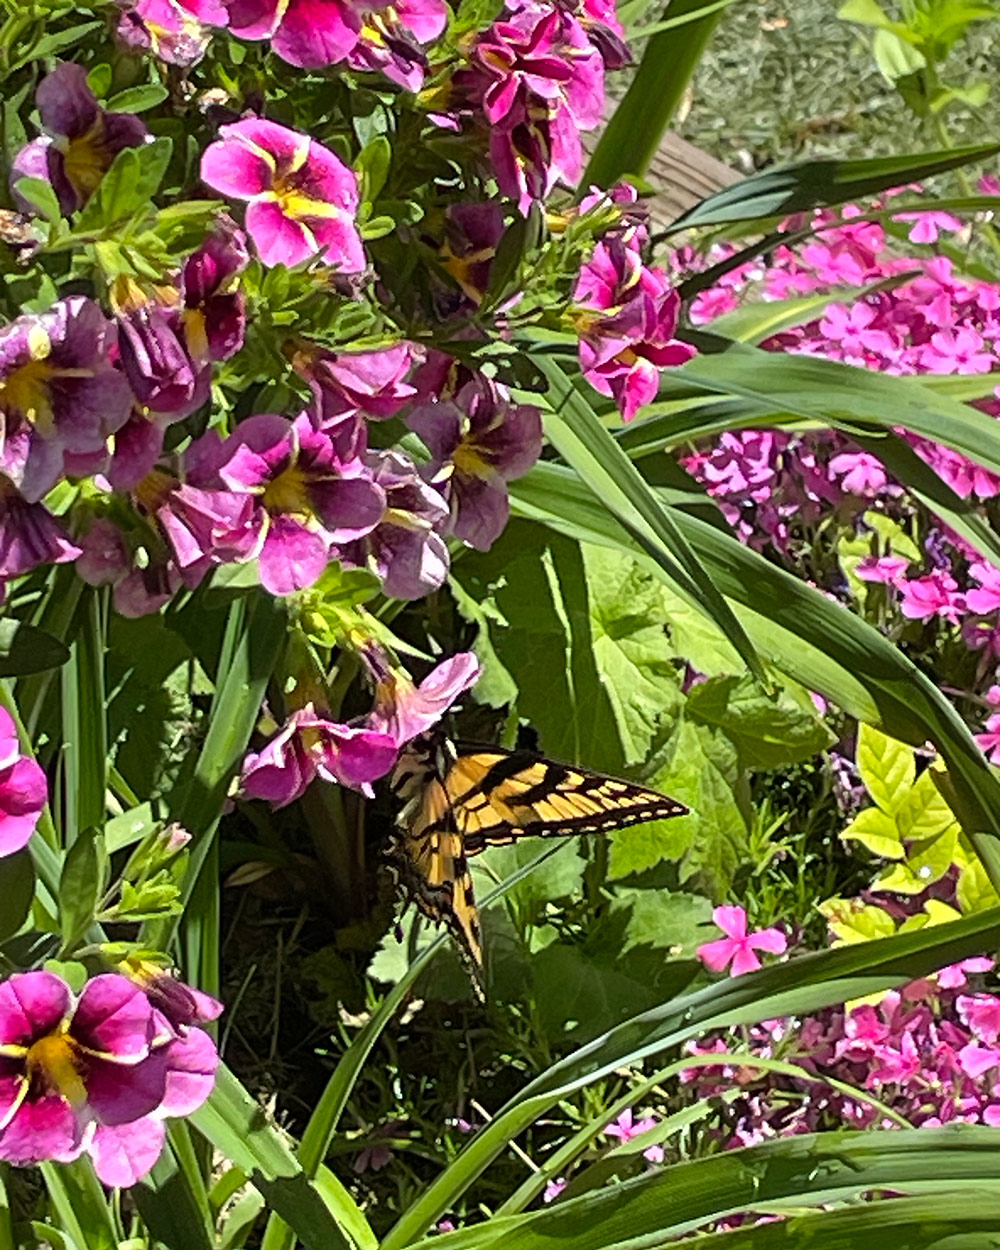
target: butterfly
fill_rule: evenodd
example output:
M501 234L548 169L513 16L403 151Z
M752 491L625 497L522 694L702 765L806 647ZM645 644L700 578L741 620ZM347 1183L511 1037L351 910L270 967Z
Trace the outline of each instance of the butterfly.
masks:
M490 846L508 844L527 836L563 836L601 832L688 813L683 803L633 783L560 763L528 751L453 742L440 734L428 734L413 741L400 757L391 779L391 791L399 804L396 833L389 854L402 886L422 914L449 929L468 969L478 997L484 998L482 936L468 860Z

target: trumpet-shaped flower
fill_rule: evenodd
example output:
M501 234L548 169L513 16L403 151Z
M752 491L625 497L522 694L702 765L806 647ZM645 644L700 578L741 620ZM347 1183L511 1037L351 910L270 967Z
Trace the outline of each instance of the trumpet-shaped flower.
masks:
M0 469L31 503L41 499L62 475L65 454L90 455L105 452L108 437L126 423L133 401L125 377L112 366L108 355L114 341L113 329L95 302L78 295L57 302L44 314L25 314L0 330L0 417L4 434L0 444Z
M283 264L290 267L321 253L324 260L344 273L360 273L365 267L365 254L355 221L359 200L356 176L334 153L306 135L261 118L250 118L220 127L220 139L209 145L202 156L201 178L211 188L235 199L247 200L246 227L264 266Z
M163 1116L190 1114L210 1093L218 1057L211 1039L200 1029L190 1029L181 1036L158 1036L157 1014L143 990L130 979L113 973L91 978L76 1001L65 981L51 972L16 973L0 985L0 1158L20 1166L51 1160L69 1162L89 1150L100 1178L108 1185L131 1185L154 1164L163 1142Z
M509 500L506 483L526 474L541 454L542 438L541 416L537 408L512 403L503 388L482 375L474 375L459 388L452 399L433 401L417 406L408 417L408 424L422 438L433 458L426 470L429 479L450 503L452 532L466 544L487 551L505 527L509 514Z
M460 695L473 686L480 676L481 668L477 657L471 652L461 652L441 662L417 686L405 672L392 664L382 650L374 646L365 651L364 658L375 686L375 707L368 721L372 729L389 735L397 747L401 747L435 725Z
M731 963L731 975L736 976L759 969L762 963L755 952L762 951L774 954L783 954L787 948L787 940L780 930L773 928L747 933L747 918L745 909L739 906L724 905L713 909L713 922L727 935L723 939L698 946L696 954L711 971L721 972Z
M27 503L14 488L0 477L0 584L40 566L71 561L81 555L81 548L74 544L54 516L40 503Z
M584 376L599 393L614 397L624 420L630 420L639 408L657 396L660 368L681 365L695 354L695 348L673 337L677 327L680 301L662 270L645 266L637 252L617 237L598 243L590 260L583 267L573 295L577 306L575 318L580 338L579 357Z
M150 52L163 62L189 68L202 59L211 40L212 27L224 27L228 21L228 14L220 0L136 0L125 7L116 30L117 40L128 49L138 52Z
M22 753L17 732L10 714L0 707L0 857L12 854L25 846L33 834L48 798L47 782L44 772L36 762Z
M427 58L422 46L433 42L442 34L447 23L447 8L442 0L400 0L390 5L369 4L363 17L357 43L346 58L352 68L364 71L379 71L396 84L412 92L419 92L424 80Z
M36 91L36 101L45 135L29 143L13 160L11 179L14 184L22 177L40 178L52 185L64 214L81 208L97 188L118 153L126 148L141 146L151 138L145 124L133 114L109 112L101 108L87 83L87 72L83 66L67 61L59 65L41 81ZM30 204L20 201L27 211L35 211Z
M450 515L448 503L440 493L420 477L413 463L399 451L370 453L368 461L373 470L373 480L385 494L386 506L379 524L363 538L342 548L340 557L347 563L371 567L381 579L385 593L394 598L414 601L441 587L447 576L450 562L447 546L441 535Z
M241 793L248 797L266 799L273 807L282 807L300 797L316 777L355 789L371 797L373 793L371 783L387 774L394 765L398 752L396 741L382 730L364 725L351 725L334 722L317 711L311 702L290 715L279 731L260 751L248 754L244 760L240 785Z

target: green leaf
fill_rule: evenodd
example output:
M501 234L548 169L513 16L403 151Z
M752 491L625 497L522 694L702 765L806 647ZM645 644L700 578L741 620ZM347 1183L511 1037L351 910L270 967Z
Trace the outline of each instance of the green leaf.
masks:
M832 745L834 737L818 715L807 693L785 685L770 695L748 674L743 676L719 676L695 685L688 694L686 714L694 719L722 727L738 746L743 766L753 769L767 769L804 761Z
M35 870L30 852L26 848L0 859L0 896L3 900L3 905L0 909L0 942L5 941L18 932L29 913L35 894Z
M64 643L41 629L8 617L0 621L0 678L23 676L30 674L46 672L64 665L69 659L69 651Z
M109 111L136 114L144 112L157 106L169 97L169 90L160 83L148 83L126 89L116 94L108 100L106 106Z
M24 176L17 179L14 188L17 194L34 207L45 221L53 225L61 221L63 214L56 194L51 184L42 178Z
M923 180L936 174L966 165L985 162L1000 150L1000 143L988 143L920 153L858 160L817 160L761 171L708 197L668 226L668 233L703 226L755 221L762 218L780 217L821 207L869 197L888 188Z
M846 0L837 11L837 16L840 20L853 22L878 29L890 29L895 25L877 2L877 0Z
M900 835L905 840L922 840L938 836L955 823L955 818L947 802L935 783L936 770L933 766L924 770L896 809L895 816Z
M149 207L165 176L169 165L173 144L169 138L159 137L138 148L126 148L119 152L101 182L99 191L79 215L78 229L88 230L103 226L107 227L130 217L140 209Z
M621 522L660 566L672 582L725 631L751 670L763 678L760 661L745 631L679 530L671 510L660 501L636 468L602 424L585 398L576 390L558 362L541 355L536 363L549 382L549 400L554 410L543 415L546 436L598 500Z
M881 810L889 814L894 814L906 798L915 780L915 757L911 748L868 725L859 726L856 760L860 776L871 797Z
M876 905L863 903L857 899L850 900L834 898L817 905L818 910L824 915L831 930L840 942L847 944L863 943L890 937L896 932L895 922L884 909Z
M887 859L903 859L905 851L896 822L892 815L883 811L878 807L869 807L860 812L839 835L843 841L858 841L874 854Z
M890 83L894 83L926 67L926 57L910 43L893 31L886 29L879 29L873 39L872 51L877 66L885 79Z
M106 887L106 859L100 830L89 826L80 832L65 857L59 885L59 918L64 950L71 951L72 947L93 921L98 905Z
M373 203L383 188L387 179L392 159L392 149L388 138L382 133L372 138L362 149L354 166L361 178L361 203Z

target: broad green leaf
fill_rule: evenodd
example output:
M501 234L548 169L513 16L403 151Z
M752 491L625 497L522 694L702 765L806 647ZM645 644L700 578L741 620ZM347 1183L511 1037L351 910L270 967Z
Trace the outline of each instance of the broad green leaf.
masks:
M69 658L69 651L64 643L43 630L10 617L0 621L0 677L16 677L45 672L63 666Z
M581 888L586 861L580 856L578 839L567 839L568 844L558 853L551 856L506 893L507 902L515 907L525 909L529 916L541 905L572 895ZM531 838L510 845L491 848L476 859L476 866L488 869L493 880L503 880L538 859L538 848Z
M856 760L861 779L872 798L881 810L889 814L894 814L906 798L915 780L915 758L911 748L869 725L859 726Z
M672 663L672 651L663 627L668 612L660 583L639 566L604 548L585 545L582 550L589 599L594 659L602 685L612 706L626 765L633 765L644 761L655 736L669 719L679 714L681 702L678 674Z
M892 815L875 806L865 809L858 814L839 835L843 841L858 841L874 854L887 859L903 859L905 852L896 822Z
M896 810L895 817L900 836L907 840L922 840L938 836L955 823L954 815L935 783L935 775L939 770L932 765L921 773Z
M921 153L855 160L815 160L761 171L708 197L670 225L669 234L689 228L785 216L823 206L840 204L857 199L862 200L886 189L917 181L966 165L979 165L1000 151L1000 143L987 143Z
M834 737L819 717L806 692L795 693L794 688L785 685L769 696L751 676L720 676L695 685L688 694L686 715L699 721L720 726L737 745L743 766L753 769L773 768L807 760L833 744Z
M18 195L34 207L44 220L53 225L61 221L63 214L56 194L50 182L40 178L25 176L17 179L14 189Z
M894 24L876 0L846 0L837 11L837 16L840 20L853 22L878 29L892 29Z
M925 56L910 43L891 30L881 29L873 36L872 51L876 64L884 78L890 83L894 84L899 80L917 72L925 67L927 62Z
M660 588L664 606L668 644L673 655L688 662L696 671L711 677L726 674L738 674L745 671L745 664L722 630L701 612L664 583Z
M616 886L610 909L612 917L621 912L627 914L623 952L635 946L649 946L668 952L675 958L694 958L696 946L717 936L711 917L711 902L703 896L689 893L667 893L661 890Z
M1000 897L992 884L977 855L960 839L955 854L955 861L959 868L959 876L956 888L956 896L961 911L965 914L982 911L997 905Z
M65 857L59 887L60 924L64 949L70 954L73 943L78 940L92 922L100 899L105 889L106 859L100 831L92 826L80 832Z
M664 827L666 836L660 845L660 858L677 858L677 844L684 839L681 881L696 877L713 897L721 898L746 855L748 834L746 815L735 791L741 780L737 750L731 739L719 727L694 721L684 715L662 749L651 761L650 786L685 803L692 811L686 816L658 823L654 828ZM640 858L649 847L631 836L632 829L613 841L608 869L614 878L640 872L651 865Z

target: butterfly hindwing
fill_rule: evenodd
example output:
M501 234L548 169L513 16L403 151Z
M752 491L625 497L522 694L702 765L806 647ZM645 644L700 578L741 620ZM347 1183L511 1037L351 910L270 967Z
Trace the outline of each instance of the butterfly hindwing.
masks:
M482 993L482 941L468 858L491 846L511 843L525 836L562 836L601 832L687 813L688 808L675 800L627 781L561 764L524 751L508 751L498 747L456 745L434 734L412 742L401 758L392 777L392 790L401 804L393 853L404 883L422 913L435 922L446 924L456 939L480 997Z

